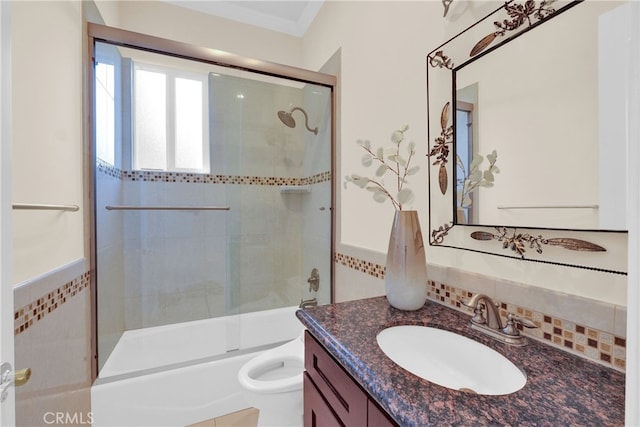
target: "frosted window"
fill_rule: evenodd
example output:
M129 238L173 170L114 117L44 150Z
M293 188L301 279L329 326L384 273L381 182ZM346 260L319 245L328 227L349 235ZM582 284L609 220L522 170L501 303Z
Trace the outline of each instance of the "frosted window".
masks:
M204 143L203 126L203 85L201 81L182 78L175 78L175 85L175 167L179 169L203 169L203 162L204 158L203 147Z
M115 165L115 121L114 78L114 66L111 64L97 63L95 67L95 107L96 157L112 165Z
M137 69L135 75L135 130L134 153L136 169L148 169L165 170L167 161L166 96L166 75L162 73Z
M184 171L202 173L209 173L208 122L208 98L207 75L156 66L137 64L135 69L134 92L134 138L133 145L134 169L141 170Z

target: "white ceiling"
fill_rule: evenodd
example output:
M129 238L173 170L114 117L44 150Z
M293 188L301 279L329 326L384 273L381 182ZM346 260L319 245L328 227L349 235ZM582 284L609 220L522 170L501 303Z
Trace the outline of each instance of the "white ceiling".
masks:
M245 0L164 0L170 3L201 12L252 25L300 37L304 34L319 10L324 0L286 0L282 1L262 0L255 1Z

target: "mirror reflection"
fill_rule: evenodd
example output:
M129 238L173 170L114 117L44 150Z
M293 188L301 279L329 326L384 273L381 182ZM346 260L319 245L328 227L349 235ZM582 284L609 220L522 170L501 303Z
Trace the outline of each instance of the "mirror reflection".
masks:
M624 119L620 113L620 79L616 77L622 65L619 58L612 57L608 44L611 30L598 17L617 6L620 2L590 2L545 23L542 31L528 31L515 39L453 70L453 82L456 92L454 127L456 165L454 173L456 214L454 221L459 224L520 226L565 229L606 230L626 230L625 147L624 137L618 134Z

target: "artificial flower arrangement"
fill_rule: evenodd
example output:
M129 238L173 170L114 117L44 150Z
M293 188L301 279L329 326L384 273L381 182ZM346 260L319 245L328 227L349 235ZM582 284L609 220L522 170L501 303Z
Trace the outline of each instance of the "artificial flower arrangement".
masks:
M403 204L409 203L414 199L414 194L410 189L405 187L407 177L416 174L420 166L409 166L415 153L415 142L408 142L406 149L406 157L401 154L401 145L405 139L405 132L410 128L407 124L400 129L394 131L391 135L392 146L384 148L380 147L374 151L369 140L358 140L357 144L363 148L366 152L362 159L362 164L367 167L377 165L374 179L355 174L345 177L346 181L372 192L374 200L380 203L390 200L396 210L402 210ZM394 176L394 187L387 188L384 183L384 176L390 173Z

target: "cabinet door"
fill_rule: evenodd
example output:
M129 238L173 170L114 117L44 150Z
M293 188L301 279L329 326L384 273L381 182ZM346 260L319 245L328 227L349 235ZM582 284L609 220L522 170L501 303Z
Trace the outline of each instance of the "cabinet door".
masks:
M368 420L367 427L394 427L398 425L389 418L373 401L369 400L368 403Z
M335 427L345 425L339 421L339 420L323 398L318 390L310 379L308 374L305 371L303 384L304 396L304 427Z
M333 411L345 426L365 426L367 421L367 405L368 397L350 376L316 340L306 331L305 336L305 367L310 378Z

